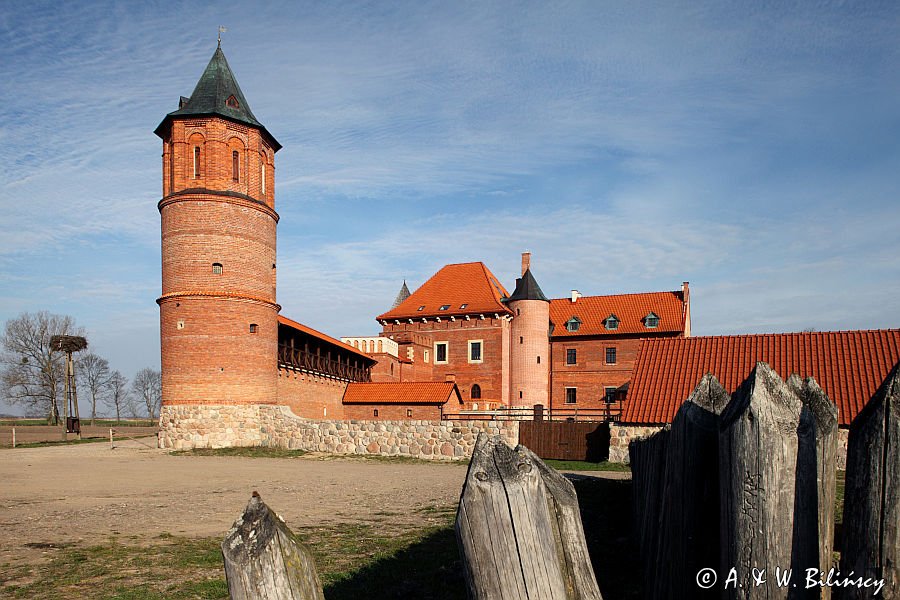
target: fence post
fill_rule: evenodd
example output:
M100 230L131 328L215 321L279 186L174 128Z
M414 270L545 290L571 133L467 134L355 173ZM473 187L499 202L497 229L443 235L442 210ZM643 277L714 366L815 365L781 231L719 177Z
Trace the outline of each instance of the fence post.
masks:
M727 392L712 375L706 374L675 415L670 429L663 467L659 535L657 554L644 558L655 563L655 578L645 581L646 597L654 599L691 600L695 598L719 598L719 590L698 588L695 575L702 569L717 566L720 557L719 522L719 489L718 440L719 416L731 399ZM644 565L648 572L650 565Z
M834 527L834 508L836 489L836 461L838 430L836 405L830 401L814 379L810 377L803 381L795 374L787 380L788 385L799 395L803 403L798 434L798 453L795 496L793 569L797 571L815 567L826 574L833 565ZM815 597L824 600L831 599L831 587L825 587L815 593Z
M739 585L744 586L726 590L724 598L739 598L747 600L787 598L789 587L779 587L774 571L776 566L787 570L792 564L792 544L794 537L795 489L797 474L798 438L802 401L768 364L760 362L734 395L731 402L721 415L720 444L720 486L722 565L736 568ZM756 585L753 574L764 568L770 569L764 585ZM805 572L794 572L792 582L803 588Z
M14 425L12 428L12 447L15 448L16 446L16 430Z
M483 432L478 437L461 494L455 528L470 599L487 599L551 598L562 600L602 600L588 553L574 486L565 477L546 466L540 458L522 445L512 450L499 436L489 437Z
M113 430L111 427L109 430L109 438L110 450L114 449L113 434Z
M898 363L863 410L856 417L850 427L848 446L843 525L843 545L840 569L842 574L854 571L856 577L884 580L884 588L881 594L886 598L900 598L900 363ZM872 597L874 589L852 586L843 589L842 600L853 600Z

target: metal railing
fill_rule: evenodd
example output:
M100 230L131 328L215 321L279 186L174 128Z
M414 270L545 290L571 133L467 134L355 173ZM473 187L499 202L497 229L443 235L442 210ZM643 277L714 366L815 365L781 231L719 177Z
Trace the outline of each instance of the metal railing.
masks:
M370 372L368 368L358 367L319 355L285 345L279 345L278 358L278 364L280 368L287 368L341 380L363 382L370 382Z
M442 417L445 420L466 420L529 421L534 420L557 421L576 421L617 422L621 420L622 408L619 403L599 408L547 408L541 405L537 405L533 407L521 407L501 408L493 410L465 410L454 413L444 413Z

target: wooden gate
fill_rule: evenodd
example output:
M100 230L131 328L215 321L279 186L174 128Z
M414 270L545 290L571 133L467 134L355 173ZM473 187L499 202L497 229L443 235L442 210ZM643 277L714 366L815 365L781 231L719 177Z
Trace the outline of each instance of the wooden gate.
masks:
M577 460L595 462L607 460L609 455L610 429L609 424L604 422L588 422L532 420L519 422L519 442L543 459Z

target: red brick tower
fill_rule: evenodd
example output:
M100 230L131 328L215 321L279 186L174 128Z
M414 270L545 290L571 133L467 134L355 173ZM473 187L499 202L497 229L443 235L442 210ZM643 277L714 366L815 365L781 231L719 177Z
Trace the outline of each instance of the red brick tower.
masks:
M276 403L277 367L276 228L279 216L274 209L274 154L282 147L252 113L219 46L189 98L180 98L179 109L166 116L154 132L163 140L163 196L158 205L161 216L162 248L162 294L159 298L162 370L162 428L188 434L192 445L245 445L254 441L225 433L226 426L214 440L204 419L221 416L217 407L236 407ZM224 412L240 422L244 418L239 409Z
M549 309L550 303L544 295L530 271L530 253L522 253L522 276L516 280L516 288L508 300L508 306L513 312L510 335L510 406L532 406L540 404L549 409L549 380L550 358L549 333Z

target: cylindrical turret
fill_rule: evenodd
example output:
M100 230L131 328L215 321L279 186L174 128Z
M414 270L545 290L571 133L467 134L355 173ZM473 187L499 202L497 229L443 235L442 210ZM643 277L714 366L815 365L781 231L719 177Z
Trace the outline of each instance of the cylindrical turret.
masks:
M530 407L539 404L549 408L549 380L550 354L549 331L549 302L544 295L530 271L530 253L524 253L522 263L523 272L522 277L517 279L515 291L508 300L508 306L513 312L511 327L510 380L510 394L509 405Z
M159 204L162 239L162 294L159 299L163 406L276 404L277 364L276 243L277 214L274 209L274 155L281 146L253 116L221 52L218 48L189 100L183 98L178 111L168 114L155 132L163 139L163 197Z

